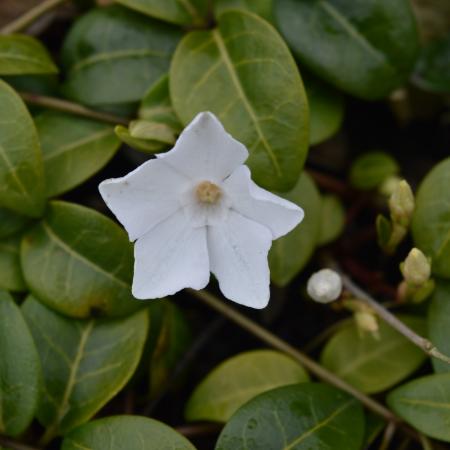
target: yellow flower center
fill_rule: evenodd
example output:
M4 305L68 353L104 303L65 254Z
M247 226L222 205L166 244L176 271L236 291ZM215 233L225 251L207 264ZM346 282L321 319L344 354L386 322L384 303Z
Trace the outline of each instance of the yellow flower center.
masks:
M209 181L202 181L196 188L196 194L199 201L203 203L212 204L216 204L220 199L222 195L221 189L215 184Z

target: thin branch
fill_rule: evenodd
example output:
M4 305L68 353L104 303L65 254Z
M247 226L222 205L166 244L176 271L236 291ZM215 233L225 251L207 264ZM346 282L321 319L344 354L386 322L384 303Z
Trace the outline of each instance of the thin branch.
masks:
M421 433L419 433L419 436L420 440L423 450L433 450L433 447L431 441L428 439L429 438Z
M17 441L5 436L0 435L0 445L3 445L13 450L40 450L40 449L36 447L32 447Z
M213 423L201 423L197 424L185 425L174 428L178 431L178 432L188 438L191 438L201 436L212 435L217 434L223 429L223 424Z
M359 400L369 409L382 417L389 422L400 423L401 419L380 403L361 392L323 367L305 354L295 348L288 343L231 307L212 294L206 291L196 291L188 288L189 293L198 298L204 303L241 327L270 346L283 352L289 355L298 361L308 370L320 379L338 388L347 392ZM415 432L409 429L409 431L415 435Z
M396 429L396 424L391 422L389 422L386 427L384 432L383 435L382 441L380 445L379 450L388 450L395 433Z
M118 124L127 126L130 121L125 118L93 110L79 104L57 98L49 97L31 93L20 92L19 94L26 103L50 109L73 114L79 116L96 120L103 122L117 125Z
M352 281L352 280L338 269L337 270L341 275L343 286L359 300L367 304L379 317L387 323L430 356L438 359L450 364L450 357L440 352L431 341L419 335L413 330L405 324L378 302L374 299L366 292Z
M43 2L30 9L25 13L5 26L0 30L0 34L10 34L15 33L21 31L25 29L40 17L66 1L68 0L44 0Z

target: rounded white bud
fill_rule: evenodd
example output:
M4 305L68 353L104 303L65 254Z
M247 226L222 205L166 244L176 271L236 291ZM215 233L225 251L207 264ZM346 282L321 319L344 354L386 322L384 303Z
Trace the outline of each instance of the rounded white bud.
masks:
M429 279L431 274L431 266L430 262L427 258L423 253L423 252L416 248L413 248L409 253L406 258L402 266L402 272L406 282L416 286L421 286L425 284Z
M317 302L322 303L328 303L333 301L340 297L342 290L342 281L340 275L336 272L330 269L322 269L311 276L308 281L307 288L308 295Z

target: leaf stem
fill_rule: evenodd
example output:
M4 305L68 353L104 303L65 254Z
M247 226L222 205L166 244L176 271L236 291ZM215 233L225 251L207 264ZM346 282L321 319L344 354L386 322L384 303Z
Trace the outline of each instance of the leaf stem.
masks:
M379 448L379 450L388 450L395 433L396 429L396 424L392 422L389 422L386 427L383 436L381 444Z
M40 450L36 447L32 447L17 441L5 436L0 435L0 445L3 445L9 447L10 449L17 450Z
M25 13L14 20L5 26L0 30L0 34L10 34L15 33L21 31L26 28L30 25L37 19L46 13L68 0L45 0L34 7L30 9Z
M450 364L450 357L440 352L431 341L419 335L400 320L382 305L374 299L366 292L352 281L348 276L344 274L337 268L336 270L340 273L344 287L358 299L366 304L383 320L430 356Z
M37 94L23 92L19 92L20 95L25 102L29 104L64 112L73 114L79 116L92 119L111 124L121 124L127 126L130 120L117 116L93 110L79 104L65 100L57 98L44 96Z
M188 292L199 299L208 306L220 313L268 345L289 355L298 361L308 370L320 379L342 390L347 392L363 403L367 408L379 415L389 422L400 423L401 419L380 403L361 392L323 367L305 354L295 348L288 343L228 305L212 294L204 290L196 291L188 288Z

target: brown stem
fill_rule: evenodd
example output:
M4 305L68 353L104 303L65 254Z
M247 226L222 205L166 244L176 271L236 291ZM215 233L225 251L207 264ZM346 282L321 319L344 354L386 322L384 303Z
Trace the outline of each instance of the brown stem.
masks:
M32 447L17 441L5 436L0 435L0 445L3 445L13 450L40 450L40 449L36 447Z
M23 30L33 23L37 19L46 13L68 0L45 0L29 10L28 11L11 22L5 26L0 30L0 34L10 34L18 32Z
M379 450L388 450L391 442L394 436L396 429L396 424L391 422L389 422L386 427L383 436L381 444L379 448Z
M112 124L121 124L127 126L129 122L127 119L106 113L92 110L79 104L57 98L49 97L31 93L20 92L19 94L26 103L72 114Z
M180 426L175 428L179 433L189 438L200 436L215 434L219 433L223 427L223 424L211 423L201 423L197 424L187 425Z

